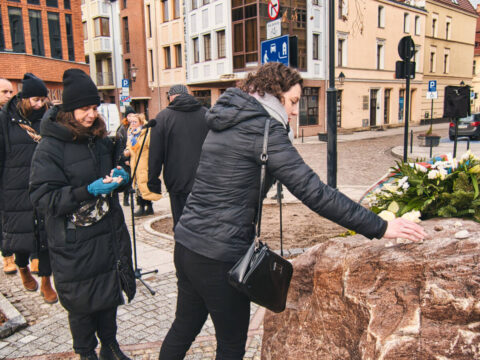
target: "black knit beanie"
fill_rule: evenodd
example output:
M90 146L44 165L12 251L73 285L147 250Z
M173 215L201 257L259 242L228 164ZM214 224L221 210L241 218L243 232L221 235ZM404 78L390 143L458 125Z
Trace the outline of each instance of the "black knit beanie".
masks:
M83 71L79 69L67 69L63 75L63 85L64 87L62 99L62 110L66 112L74 110L85 106L94 105L100 105L100 99L96 85L94 83L89 76Z
M130 106L126 106L125 110L124 117L128 117L127 116L132 113L135 114L136 112L134 108Z
M47 97L48 93L48 90L45 84L42 80L31 73L25 73L22 82L22 89L20 93L19 92L19 97L24 99L32 97Z

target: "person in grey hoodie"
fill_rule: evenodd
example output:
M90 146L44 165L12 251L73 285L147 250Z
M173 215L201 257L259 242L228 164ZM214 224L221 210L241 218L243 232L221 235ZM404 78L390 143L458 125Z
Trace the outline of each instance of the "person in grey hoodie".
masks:
M162 345L160 360L182 360L210 313L215 328L217 342L216 359L242 359L244 354L250 315L250 300L228 283L227 274L234 264L244 255L254 239L255 231L255 219L259 199L261 154L266 120L270 118L267 169L267 190L274 177L287 187L289 191L315 212L343 226L351 229L369 238L391 238L402 237L416 242L426 236L422 227L405 219L397 219L387 222L339 192L324 184L300 156L289 138L288 120L297 116L302 87L302 79L297 71L279 63L269 63L259 68L257 72L249 74L241 89L230 88L220 97L214 107L207 112L206 119L210 130L204 143L193 187L181 217L175 229L175 242L174 259L178 280L178 293L176 317Z

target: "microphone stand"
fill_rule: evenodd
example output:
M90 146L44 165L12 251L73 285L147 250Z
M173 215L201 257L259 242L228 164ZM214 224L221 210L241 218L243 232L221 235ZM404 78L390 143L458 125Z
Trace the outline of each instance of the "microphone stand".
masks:
M134 197L135 189L132 187L130 190L130 201L131 199L130 205L131 209L132 229L133 241L134 263L134 270L135 278L139 280L147 289L151 295L155 295L155 292L142 278L143 275L154 273L158 273L158 269L146 272L142 272L140 268L138 268L137 263L136 237L135 225L134 206ZM132 176L132 182L135 178L137 169L148 133L151 126L146 126L146 132L144 137L142 143L136 162ZM154 122L153 126L156 124Z

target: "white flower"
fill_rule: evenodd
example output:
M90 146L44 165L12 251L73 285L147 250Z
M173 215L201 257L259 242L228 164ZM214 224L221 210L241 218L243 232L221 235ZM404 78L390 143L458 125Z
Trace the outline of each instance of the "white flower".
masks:
M403 178L398 181L398 186L401 187L408 181L408 176L404 176Z
M392 192L396 192L398 190L398 186L397 185L389 184L384 184L383 186L384 190L386 190Z
M383 220L388 221L395 219L395 214L392 212L387 210L383 210L377 215L383 219Z
M408 182L405 182L402 186L403 190L405 190L406 191L410 186Z
M427 168L422 165L421 165L417 163L415 163L415 168L417 171L421 171L421 172L425 173L429 170Z
M438 170L431 170L432 171L429 171L427 176L429 177L427 178L432 180L435 179L440 176L440 174Z
M442 169L439 169L439 176L441 180L444 180L448 174L448 173L444 168L440 168Z
M420 222L420 218L421 214L420 211L416 210L412 210L412 211L406 213L401 216L401 218L412 221L418 223Z

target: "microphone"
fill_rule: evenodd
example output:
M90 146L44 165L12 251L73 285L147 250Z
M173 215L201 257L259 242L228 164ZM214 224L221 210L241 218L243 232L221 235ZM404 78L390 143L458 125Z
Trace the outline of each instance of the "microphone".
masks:
M156 126L157 122L155 119L153 119L149 121L148 122L145 126L144 124L144 128L152 128Z

